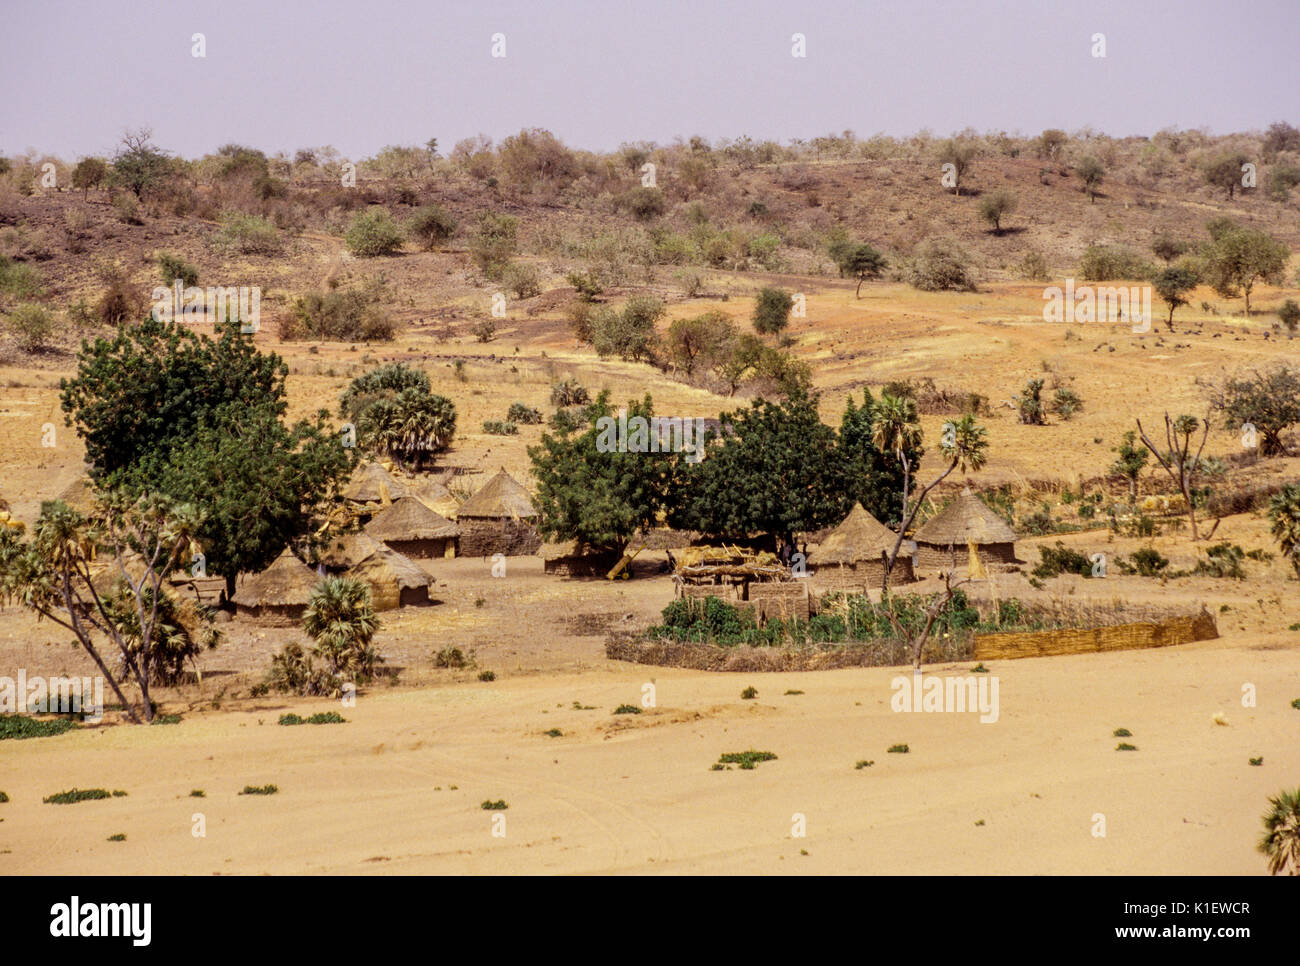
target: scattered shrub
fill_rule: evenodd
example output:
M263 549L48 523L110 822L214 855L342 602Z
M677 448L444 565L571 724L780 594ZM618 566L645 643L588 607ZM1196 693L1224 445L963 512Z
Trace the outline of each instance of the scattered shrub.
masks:
M467 655L458 647L449 644L436 652L434 656L434 666L440 668L464 669L472 667L474 663L473 654Z
M170 287L176 280L180 280L184 287L197 286L199 279L199 272L197 267L187 261L181 256L165 252L159 252L155 259L165 284Z
M426 251L431 250L453 237L457 228L457 222L437 204L431 204L415 210L407 220L407 232L423 246Z
M910 753L910 747L906 744L897 744L890 746L887 750L888 753Z
M756 688L751 686L744 689L741 694L741 699L749 700L757 698L758 692Z
M502 799L494 801L490 800L483 801L480 806L482 810L504 810L508 809L508 804Z
M531 298L541 293L541 273L535 264L524 262L510 262L501 270L501 282L516 299L526 299Z
M509 408L507 414L507 421L520 424L532 425L542 423L543 419L541 412L521 402L515 401Z
M374 257L390 255L400 250L405 239L401 228L385 209L375 208L358 213L353 219L344 235L344 241L349 251L354 255L362 257Z
M111 793L107 790L102 788L90 789L74 789L54 794L43 799L43 803L52 804L71 804L89 800L100 800L112 797L124 797L128 794L124 791L116 790Z
M76 727L75 722L68 718L58 718L50 720L41 720L23 715L11 714L0 715L0 740L11 739L20 740L61 735Z
M968 292L976 290L970 257L954 242L942 239L931 239L921 244L905 270L905 279L912 286L923 291L957 291Z
M625 714L642 714L642 709L636 705L622 704L617 707L612 713L616 715Z
M490 682L495 681L496 677L495 672L488 670L484 670L478 676L478 680L481 682Z
M273 784L268 784L263 786L256 786L246 785L239 795L268 795L277 794L279 790L277 786Z
M758 763L777 759L776 754L766 751L749 750L744 752L734 753L725 753L720 755L717 765L722 766L733 764L737 765L743 770L753 770Z
M6 326L14 335L20 348L27 352L39 352L47 346L54 329L53 317L49 310L37 303L22 303L10 312L6 320Z
M212 236L211 245L218 250L248 255L262 255L267 256L279 254L283 251L284 245L279 231L272 222L258 215L244 214L233 214L224 219L221 228Z
M488 434L495 435L518 435L518 428L516 424L508 421L487 420L482 423L483 431Z

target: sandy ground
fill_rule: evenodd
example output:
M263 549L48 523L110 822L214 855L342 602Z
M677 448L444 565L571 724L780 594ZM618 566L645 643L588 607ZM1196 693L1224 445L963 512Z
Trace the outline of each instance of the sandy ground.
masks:
M255 709L189 716L178 726L89 730L49 739L5 743L0 782L12 799L0 813L0 870L11 873L168 874L344 873L1031 873L1260 874L1264 865L1254 849L1265 798L1300 774L1300 714L1288 705L1300 692L1300 650L1226 639L1171 649L995 663L1001 715L993 724L963 713L898 713L890 710L892 669L771 675L721 675L609 664L593 670L362 694L341 725L278 727L279 713L320 711L327 702L273 701ZM128 797L63 806L41 804L41 797L72 786L124 789ZM772 751L779 757L752 770L711 771L720 753L749 749ZM610 714L618 703L640 703L644 685L653 681L657 706L638 716ZM1112 730L1127 727L1138 752L1116 752ZM239 796L245 784L277 784L274 797ZM1241 707L1245 683L1256 688L1258 707ZM806 838L791 835L799 814L806 818ZM488 799L508 802L507 811L483 811ZM759 698L742 702L738 693L751 683ZM909 754L886 753L896 742L909 744ZM1106 835L1093 835L1103 815Z
M1300 781L1300 643L1298 585L1283 562L1247 562L1250 580L1054 579L1043 594L1205 607L1218 618L1221 640L1157 651L999 662L1000 720L982 725L976 715L892 713L889 668L778 675L721 675L614 664L602 656L608 630L651 621L672 595L666 580L647 571L626 584L556 580L535 559L511 561L507 580L491 579L486 560L431 563L438 605L387 613L377 643L402 682L365 691L342 725L279 728L280 713L329 710L330 702L247 697L274 651L299 633L234 621L221 648L203 657L204 686L162 693L165 709L185 714L180 726L91 728L54 738L0 744L0 873L732 872L889 873L1264 873L1256 847L1267 797ZM1060 519L1072 516L1059 491L1105 473L1135 415L1154 425L1163 412L1205 411L1194 378L1295 357L1295 342L1267 337L1267 322L1189 306L1176 334L1042 323L1041 286L994 283L975 295L928 294L885 283L865 287L808 279L808 317L792 324L797 354L814 364L825 418L837 425L847 395L888 379L924 377L989 396L990 461L974 482L1033 486ZM518 312L488 346L461 332L447 340L416 324L386 347L283 345L265 332L257 340L289 361L291 416L334 405L349 380L380 360L403 358L423 367L460 412L458 438L443 464L470 472L457 480L468 491L502 465L523 481L539 426L506 440L479 431L517 399L549 412L549 385L569 373L620 401L652 390L660 414L712 415L741 403L575 347L561 320ZM58 411L58 378L73 371L72 355L52 355L0 365L0 493L26 523L81 472L83 448ZM0 609L0 674L84 672L65 635L13 607ZM1022 427L1001 403L1035 374L1074 388L1086 401L1078 417ZM1127 553L1150 542L1182 569L1203 549L1178 532L1143 542L1100 531L1060 538L1086 552ZM710 287L738 287L731 301L675 304L674 316L721 307L745 325L756 279L715 276ZM1214 539L1276 552L1260 515L1225 518ZM433 668L432 653L450 643L470 649L498 680ZM41 804L42 797L76 786L126 790L127 797L63 806ZM710 771L719 754L753 749L778 755L753 770ZM611 715L654 682L658 706L637 717ZM1241 452L1237 432L1216 426L1206 451L1222 457ZM403 260L416 283L450 256L419 254ZM1261 463L1263 477L1295 480L1300 459ZM244 785L278 784L274 797L238 796ZM1116 752L1118 727L1128 728L1138 752ZM1023 575L1008 579L1007 593L1032 594ZM1242 707L1242 685L1254 684L1258 707ZM1260 301L1297 296L1296 289L1266 289ZM930 441L947 416L922 417ZM929 445L922 478L935 473L937 447ZM56 424L54 446L42 446L44 423ZM807 837L792 836L796 813L806 818ZM1033 565L1036 541L1022 541L1022 555ZM507 801L507 811L483 811L487 799ZM1141 492L1164 485L1149 469ZM451 365L468 359L463 383Z

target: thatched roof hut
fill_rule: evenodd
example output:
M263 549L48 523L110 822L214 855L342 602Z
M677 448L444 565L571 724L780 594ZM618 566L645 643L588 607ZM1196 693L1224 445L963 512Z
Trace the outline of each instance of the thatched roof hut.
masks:
M461 556L524 555L534 554L541 545L541 538L534 524L538 514L529 493L502 468L495 476L458 508L457 519L460 529L459 547Z
M330 538L324 547L317 552L317 561L333 574L348 570L380 549L381 543L364 532L354 531Z
M285 550L269 567L260 573L243 579L232 599L239 614L272 623L292 624L300 621L309 602L311 592L320 579L317 573L298 560L289 550Z
M628 547L633 548L639 545L646 550L652 551L680 549L692 546L695 542L701 540L703 535L699 531L679 530L667 527L656 527L637 531L629 541Z
M68 485L57 497L73 509L84 515L91 513L97 505L98 501L97 493L91 480L86 476L81 476Z
M817 582L820 586L843 589L878 586L883 578L887 556L892 551L897 540L897 534L881 523L859 504L855 504L846 518L825 537L811 556ZM901 549L891 575L891 583L907 583L914 579L911 557Z
M380 545L375 552L349 569L347 575L365 581L371 589L373 607L377 611L429 603L428 590L430 578L413 560L386 546Z
M532 519L538 515L528 491L502 468L485 485L458 508L458 518L518 519Z
M455 542L460 532L458 527L413 496L405 496L377 514L365 528L365 534L406 556L424 558L455 556Z
M433 478L424 477L413 481L408 485L407 494L413 496L435 512L449 519L456 519L460 503L445 483Z
M982 562L1015 563L1015 531L970 489L965 489L950 505L918 529L914 535L917 546L917 563L920 567L934 569L951 569L970 560L969 547L973 545Z
M353 503L387 505L406 494L406 486L395 478L380 464L372 462L359 465L354 472L348 484L342 492L343 498Z

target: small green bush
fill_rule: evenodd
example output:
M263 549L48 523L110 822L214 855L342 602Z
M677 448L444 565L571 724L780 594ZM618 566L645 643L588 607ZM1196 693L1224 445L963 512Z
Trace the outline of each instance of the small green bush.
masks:
M246 785L239 795L270 795L277 794L279 790L277 786L273 784L268 784L263 786L256 786Z
M459 647L448 645L436 652L434 656L434 666L440 668L462 669L472 667L474 662L472 655L467 656Z
M521 402L513 402L509 408L507 414L507 421L511 423L532 425L541 423L543 419L541 412Z
M386 210L375 208L357 213L344 235L344 241L349 251L354 255L361 257L374 257L390 255L400 250L404 240L402 229Z
M1120 727L1113 732L1113 737L1122 738L1131 737L1132 733L1129 729Z
M156 261L164 282L167 286L171 286L176 280L180 280L185 287L197 286L199 279L199 272L197 267L187 261L181 256L165 252L159 252L156 256Z
M776 754L766 751L749 750L738 753L724 753L719 757L718 765L736 764L743 770L753 770L758 763L777 759Z
M550 737L561 737L563 733L560 729L556 728L552 728L543 733Z
M874 760L859 760L855 765L855 769L860 770L874 765Z
M495 420L485 420L482 425L483 431L488 434L495 435L518 435L518 428L516 424L512 422L506 422Z
M114 790L111 794L108 790L102 788L90 789L73 789L51 795L43 799L43 803L52 804L71 804L91 800L100 800L112 797L125 797L127 792Z
M75 722L68 718L58 718L50 720L40 720L22 715L6 714L0 716L0 740L11 739L24 739L46 737L61 735L76 727Z
M1111 246L1094 244L1088 247L1080 259L1079 272L1081 278L1087 281L1148 280L1156 273L1154 267L1139 255L1126 247L1115 245Z
M495 672L488 670L484 670L478 676L478 680L482 682L490 682L495 681L496 677Z
M1260 757L1253 757L1248 759L1250 765L1258 767L1263 765L1263 756Z
M38 352L46 347L54 329L54 321L52 313L43 306L35 303L24 303L17 306L9 315L5 322L8 329L13 332L20 348L27 352Z
M125 833L117 833L108 837L107 841L114 842L118 842L125 841L127 837Z
M213 247L219 250L241 254L270 256L280 254L285 248L279 231L273 223L261 216L246 214L238 214L227 217L210 241Z
M43 285L38 271L31 265L14 262L4 256L0 256L0 291L16 298L32 298L40 295L43 290Z
M415 210L407 220L407 229L411 236L419 242L425 250L430 250L454 236L457 226L456 221L438 205L431 204Z
M741 694L741 698L745 700L751 700L757 698L758 692L756 688L751 686L744 689Z
M910 753L910 747L906 744L896 744L891 746L887 749L887 753Z
M642 710L640 707L628 704L622 704L615 709L612 713L616 715L623 714L641 714Z
M504 810L508 809L508 804L502 799L497 800L486 800L482 802L480 806L482 810Z
M1126 742L1122 742L1117 745L1115 750L1120 751L1135 751L1137 750L1136 746Z

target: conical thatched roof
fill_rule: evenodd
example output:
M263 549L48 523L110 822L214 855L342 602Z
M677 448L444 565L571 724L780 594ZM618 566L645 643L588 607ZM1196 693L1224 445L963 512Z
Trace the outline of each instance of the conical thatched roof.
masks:
M379 503L385 505L406 495L406 486L397 480L381 465L372 462L359 465L354 472L349 483L344 489L342 494L345 499L358 503Z
M92 483L88 477L82 476L75 480L59 494L57 498L79 513L86 514L93 510L97 501L96 493Z
M967 488L947 507L917 530L914 535L916 542L943 547L951 546L958 547L972 543L978 545L1016 542L1016 534L1010 526L971 491Z
M444 483L432 478L423 478L412 482L408 487L407 492L435 512L449 519L454 519L458 511L459 503L455 496Z
M317 573L298 560L289 550L285 550L268 568L260 573L244 579L232 600L236 605L249 608L265 606L304 606L308 604L311 592L320 579Z
M400 541L423 540L454 537L459 535L459 528L413 496L405 496L377 514L365 528L366 535L378 541Z
M538 513L532 502L530 494L502 468L490 481L458 508L458 518L470 517L522 519L536 517Z
M844 520L822 541L813 557L815 563L851 563L867 560L880 560L882 551L892 551L898 535L882 524L859 504L855 504Z
M329 569L348 569L365 559L381 548L380 542L363 532L350 532L330 539L318 554L318 561Z
M400 606L402 592L411 589L425 589L426 597L430 578L413 560L381 544L375 552L349 569L347 575L365 581L371 588L373 606L378 611Z

